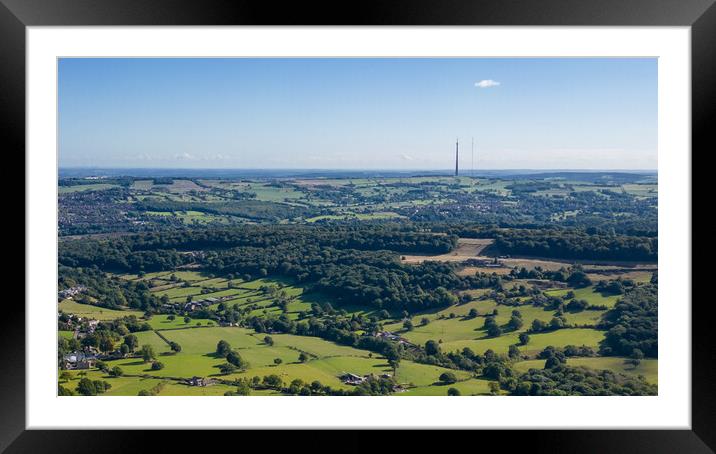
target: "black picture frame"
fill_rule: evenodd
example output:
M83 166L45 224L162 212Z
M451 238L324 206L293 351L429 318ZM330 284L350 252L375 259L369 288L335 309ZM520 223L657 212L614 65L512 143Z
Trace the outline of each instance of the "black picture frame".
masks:
M280 5L268 1L210 0L199 2L168 0L0 0L0 104L3 149L16 153L25 148L25 33L28 26L255 25L427 25L458 26L472 25L589 26L690 26L692 35L692 149L715 150L716 146L710 121L713 116L716 94L716 9L713 0L521 0L508 1L446 0L438 2L419 0L340 2L292 2ZM708 301L694 301L692 308L692 430L517 431L510 439L510 449L526 448L533 452L714 452L716 445L715 393L716 375L713 367L716 350L709 336L711 319L707 315ZM143 451L147 446L141 434L118 431L25 431L25 317L23 305L5 305L0 364L7 365L0 376L0 449L9 452L36 452ZM350 450L363 450L362 433L337 431L330 435L342 441L340 446ZM295 433L271 438L273 451L289 446L298 438ZM165 452L184 443L184 437L159 435ZM418 438L423 449L440 446L441 436ZM218 441L214 439L204 446L207 450ZM342 449L327 441L328 449ZM321 449L312 442L311 449ZM488 432L478 435L482 440Z

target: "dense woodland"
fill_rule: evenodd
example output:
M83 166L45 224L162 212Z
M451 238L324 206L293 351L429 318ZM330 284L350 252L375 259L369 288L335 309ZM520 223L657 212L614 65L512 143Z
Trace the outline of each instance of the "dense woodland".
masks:
M89 240L61 242L59 264L70 267L95 267L107 271L135 272L167 270L192 263L217 274L247 275L252 277L279 276L293 278L333 297L337 302L350 301L379 308L400 309L413 309L448 306L454 301L449 291L484 285L478 278L470 276L461 277L454 274L454 264L428 262L418 265L402 265L398 256L405 253L439 254L449 252L458 243L456 234L443 235L411 230L402 225L367 225L361 226L249 226L237 228L180 230L130 236L109 240ZM494 236L499 253L522 254L566 258L650 260L656 258L656 238L615 236L577 231L550 230L468 229L450 230L464 236ZM522 277L547 278L576 285L587 285L578 274L533 271Z
M504 384L515 395L552 396L598 396L617 395L621 396L640 395L657 395L657 386L647 383L642 379L631 377L606 370L597 371L582 367L569 367L557 361L555 366L542 369L532 369L515 380Z
M578 229L555 228L545 229L541 228L525 229L473 226L471 227L455 227L447 229L450 233L464 237L479 238L494 238L496 253L527 256L535 256L564 259L656 262L658 255L658 238L651 236L634 236L603 232L596 228Z
M606 338L602 345L602 354L608 355L637 356L644 356L654 358L658 357L658 290L657 285L652 284L627 290L615 308L607 312L602 324L603 328L608 329Z
M70 241L61 243L59 259L62 265L73 267L96 267L103 270L128 271L136 272L172 269L182 264L197 263L204 269L221 274L249 275L255 277L274 275L294 278L300 283L312 284L314 288L334 297L338 302L345 301L390 309L442 307L449 305L455 299L445 289L467 288L475 278L459 278L453 271L453 265L428 262L418 266L407 266L400 263L398 253L405 252L442 253L451 250L456 243L457 237L407 231L380 226L364 228L303 227L276 227L251 227L240 229L199 230L141 235L112 240ZM185 252L202 251L200 255Z

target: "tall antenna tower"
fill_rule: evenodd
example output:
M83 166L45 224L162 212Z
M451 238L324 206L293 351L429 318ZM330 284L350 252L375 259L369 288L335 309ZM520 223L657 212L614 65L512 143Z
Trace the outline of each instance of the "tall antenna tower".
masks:
M471 141L471 177L474 178L474 136Z
M457 138L456 140L456 148L455 167L455 176L458 176L459 170L458 164L459 156L459 142Z

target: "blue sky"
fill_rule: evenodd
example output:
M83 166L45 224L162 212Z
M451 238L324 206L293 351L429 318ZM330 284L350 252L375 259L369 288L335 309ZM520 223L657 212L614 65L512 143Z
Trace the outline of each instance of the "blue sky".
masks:
M279 169L449 169L453 165L455 138L461 139L461 168L471 167L470 142L474 136L476 169L657 169L657 59L272 59L65 59L59 61L59 161L61 167L242 168Z

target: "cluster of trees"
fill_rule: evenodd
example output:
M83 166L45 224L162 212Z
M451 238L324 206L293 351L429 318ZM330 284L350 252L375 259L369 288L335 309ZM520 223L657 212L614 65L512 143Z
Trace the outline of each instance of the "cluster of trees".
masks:
M635 287L635 282L630 279L620 279L603 280L598 282L595 286L595 291L602 293L610 294L615 295L620 295L624 294L626 290Z
M66 387L59 385L58 390L58 395L62 396L65 395L75 395L75 392L80 395L87 396L93 396L104 393L111 388L111 384L102 380L92 380L86 377L80 379L74 392Z
M642 261L653 262L657 261L658 239L652 234L634 235L620 234L591 227L556 227L552 224L549 228L539 224L517 228L513 226L482 224L453 226L439 228L448 233L470 238L496 239L492 249L502 254L537 256L564 259Z
M204 264L207 268L221 274L246 274L257 277L276 275L294 278L298 283L332 297L338 303L362 304L382 309L408 310L415 311L438 307L446 307L457 302L457 298L452 292L456 290L496 285L500 279L495 277L485 278L475 276L463 278L455 274L455 265L428 261L418 265L402 265L394 254L387 251L361 251L353 249L337 249L312 245L297 249L295 244L287 243L262 249L245 247L226 250L208 254Z
M568 345L564 347L547 346L538 356L539 358L548 360L553 357L561 363L565 363L567 357L592 357L597 355L593 348L586 346Z
M605 313L600 328L607 329L605 338L600 345L600 353L604 355L632 356L637 349L647 357L658 358L658 285L650 283L632 288L626 291L614 308Z
M544 370L532 369L516 378L499 382L503 389L507 390L513 395L552 396L600 396L617 395L621 396L640 395L657 395L657 386L650 384L640 377L633 377L606 370L595 370L583 367L572 367L564 365L560 360L549 360Z
M657 261L658 239L654 237L642 237L622 235L589 234L585 231L573 229L501 229L495 237L495 247L503 253L571 259L646 261Z
M58 182L58 187L67 187L87 185L106 184L110 184L119 185L124 187L128 187L132 185L134 178L127 176L97 179L75 178L60 178Z
M58 269L58 290L79 286L87 287L85 291L75 297L76 302L91 304L111 309L132 308L146 311L156 307L160 304L160 300L150 292L148 284L143 281L136 282L109 277L98 268L85 268L60 265Z
M271 316L265 317L256 316L247 319L245 324L258 332L275 332L318 337L338 343L378 353L390 360L399 360L404 347L370 335L360 335L355 332L360 330L370 333L380 330L379 320L375 317L368 317L358 314L354 314L350 316L338 315L325 315L321 317L312 316L306 320L296 321L289 319L287 315L283 314L278 317Z
M392 378L370 376L362 383L350 390L334 389L328 385L323 385L318 379L309 383L297 378L286 384L279 375L273 374L261 377L255 376L250 379L246 378L237 379L232 383L237 387L236 391L230 391L224 394L228 396L243 396L250 395L252 389L271 389L288 395L311 396L325 395L334 396L356 395L360 396L373 395L388 395L394 391L396 384Z
M457 237L422 232L409 228L392 225L330 226L271 225L204 229L189 229L151 233L104 240L78 240L61 242L59 249L59 260L61 264L74 267L83 266L96 266L103 270L132 271L149 271L173 268L182 264L193 262L194 258L178 251L219 250L241 247L264 249L292 244L295 252L307 247L346 249L366 251L392 251L399 253L443 254L450 251L457 245Z
M295 278L299 284L307 284L313 289L331 297L338 303L362 304L382 309L407 309L415 311L438 307L445 307L457 303L457 297L450 291L468 288L471 284L456 274L452 265L436 262L428 262L418 265L403 265L395 260L395 255L387 252L371 252L312 247L304 249L301 255L292 250L291 244L267 250L250 250L245 248L231 251L222 251L215 260L209 259L207 264L210 268L221 272L248 273L254 276L279 275Z
M444 367L449 369L466 370L490 379L497 379L505 375L511 375L513 372L508 372L509 368L509 357L496 354L493 350L489 349L482 354L477 353L468 347L459 350L448 352L442 352L439 342L432 340L428 340L422 348L414 349L405 352L404 356L409 359L416 362Z
M591 280L580 265L574 265L569 267L563 267L558 270L546 270L539 266L529 269L522 267L518 269L516 268L511 270L509 276L515 279L543 279L564 282L575 288L586 287L592 284Z
M548 323L538 319L534 319L530 328L530 332L534 333L538 333L552 331L564 328L567 324L566 319L562 316L554 316Z
M233 227L218 229L202 229L174 232L165 232L133 236L125 239L133 250L175 249L186 250L221 248L244 246L266 247L282 244L290 240L299 244L313 244L341 249L376 250L388 250L407 253L441 254L451 251L457 245L457 237L452 235L437 235L419 230L415 227L392 224L365 224L356 226L336 225L332 226L268 225Z
M143 389L138 392L138 396L153 396L157 395L162 391L166 384L166 382L162 381L151 388L147 390Z
M238 352L234 351L228 342L224 340L220 340L217 345L215 355L219 357L226 359L226 362L218 366L222 374L230 374L239 370L246 370L249 366L248 362L243 359Z

